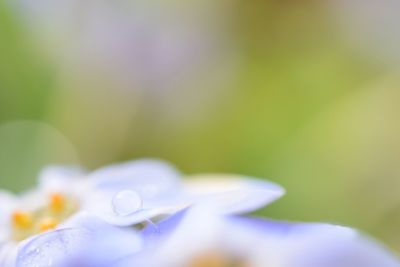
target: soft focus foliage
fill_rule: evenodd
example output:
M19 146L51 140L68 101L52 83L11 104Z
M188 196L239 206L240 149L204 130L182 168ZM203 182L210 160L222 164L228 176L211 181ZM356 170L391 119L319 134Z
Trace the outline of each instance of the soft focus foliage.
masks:
M93 168L115 161L148 156L165 158L181 167L185 173L210 172L230 172L270 178L285 187L289 193L286 198L260 213L271 217L288 219L326 221L355 226L378 236L395 248L399 248L400 159L399 90L398 68L400 52L396 1L368 0L326 1L298 0L171 1L167 4L162 1L128 0L121 1L37 0L3 0L0 6L0 186L18 191L34 184L36 175L41 168L50 163L76 163Z

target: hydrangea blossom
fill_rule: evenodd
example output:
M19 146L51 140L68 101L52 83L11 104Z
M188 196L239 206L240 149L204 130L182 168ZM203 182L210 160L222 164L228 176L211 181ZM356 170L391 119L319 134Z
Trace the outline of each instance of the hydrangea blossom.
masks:
M88 174L76 168L51 167L44 170L40 176L38 188L18 196L3 191L0 196L0 266L53 266L70 265L97 266L96 262L111 262L141 250L141 240L133 226L165 215L169 215L195 204L202 203L212 203L220 213L240 213L254 210L280 197L285 192L282 188L272 183L259 181L237 176L224 177L218 176L202 176L185 181L179 180L182 176L177 170L164 162L153 160L140 160L103 168Z
M293 223L233 216L222 216L209 206L198 206L172 216L159 224L157 229L150 227L144 230L145 249L139 254L120 261L118 267L140 266L145 267L257 267L377 267L399 267L400 263L386 248L352 229L335 225L312 223Z

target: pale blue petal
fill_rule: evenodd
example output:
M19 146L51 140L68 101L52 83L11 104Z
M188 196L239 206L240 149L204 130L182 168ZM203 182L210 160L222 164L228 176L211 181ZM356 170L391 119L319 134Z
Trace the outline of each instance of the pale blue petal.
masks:
M141 233L145 246L150 247L156 243L160 240L163 239L174 231L179 225L182 221L186 215L188 209L184 209L155 224L151 223L144 228Z
M317 236L313 239L309 237L301 243L303 243L302 247L290 253L290 260L287 261L290 266L297 267L318 267L322 266L327 267L353 267L357 266L368 267L399 267L400 265L399 259L394 256L387 248L373 240L358 234L354 236L347 236L337 232L329 235L319 237Z
M10 241L6 243L1 245L0 246L0 266L3 267L15 267L15 262L17 251L17 244L14 242Z
M184 181L179 180L180 174L171 166L161 161L151 160L140 160L103 168L90 175L92 190L85 198L84 209L109 223L117 225L124 226L140 223L161 215L168 215L196 204L210 204L223 213L229 214L250 212L270 203L285 194L283 188L271 182L253 179L247 177L231 175L202 175L190 177ZM123 212L119 212L114 202L117 196L121 191L136 195L133 199L126 198L126 203L122 203Z
M91 185L91 192L86 196L83 208L94 215L111 224L125 226L143 222L155 216L166 214L170 214L178 210L180 206L171 204L171 195L175 198L180 189L180 183L179 179L181 175L177 170L170 165L162 161L146 159L147 160L139 160L111 166L100 169L92 173L89 178ZM131 194L137 195L137 199L126 198L125 211L120 213L114 202L120 192L131 192Z
M20 244L16 264L17 267L30 267L34 266L39 267L58 267L74 257L78 257L79 253L83 250L90 235L90 234L87 230L77 228L75 229L67 228L53 231L33 237L30 239Z
M159 197L176 191L179 186L179 179L181 175L176 169L164 161L148 159L143 159L110 166L98 170L92 173L89 177L95 189L114 190L112 191L127 190L132 190L136 191L141 195L143 199L152 199L155 197Z
M236 175L208 174L210 175L199 175L193 176L185 181L184 187L184 191L187 197L195 204L202 204L207 203L211 204L214 208L218 208L222 213L229 214L237 214L250 212L258 209L276 200L285 194L285 190L280 186L274 183L267 181L244 176Z
M261 244L262 236L272 238L273 242L280 245L281 256L284 266L297 267L379 267L400 267L400 260L387 248L378 242L371 239L353 229L336 225L317 223L292 223L269 220L234 217L228 221L236 227L247 228L259 233Z
M262 219L233 216L225 216L224 221L224 226L217 228L202 227L201 223L193 223L193 218L188 220L184 217L196 215L190 209L174 215L162 221L155 226L150 225L141 232L149 248L157 247L160 242L165 242L164 246L169 244L169 240L172 236L181 243L172 242L173 246L167 250L174 255L180 255L183 259L188 256L185 248L189 248L199 242L208 242L213 239L214 232L207 232L207 229L219 229L218 237L214 238L215 244L209 249L216 249L215 245L227 243L230 248L237 252L244 253L250 257L257 257L258 262L254 266L293 267L400 267L399 259L388 249L378 242L368 238L353 229L335 225L319 223L293 223ZM203 222L208 222L211 214L204 213ZM202 236L209 236L209 238L200 237L195 232L200 232ZM225 237L226 241L221 242L220 237ZM224 250L228 248L224 246L219 249ZM189 222L191 225L181 225ZM198 251L199 255L205 251ZM151 267L151 261L147 265Z
M79 262L84 266L100 266L128 256L137 252L141 249L142 244L139 236L133 228L119 228L105 223L87 214L82 213L76 215L66 223L62 225L60 229L35 236L21 244L18 252L17 261L17 267L48 267L73 266Z
M161 198L159 200L153 201L142 199L142 203L138 204L136 199L131 204L132 210L126 213L127 209L124 209L125 213L120 213L115 206L114 199L119 193L112 190L95 190L85 198L83 209L103 220L108 223L120 226L126 226L144 222L154 217L171 214L183 208L181 205L175 205L167 202L170 200ZM128 209L129 207L129 203L127 203Z

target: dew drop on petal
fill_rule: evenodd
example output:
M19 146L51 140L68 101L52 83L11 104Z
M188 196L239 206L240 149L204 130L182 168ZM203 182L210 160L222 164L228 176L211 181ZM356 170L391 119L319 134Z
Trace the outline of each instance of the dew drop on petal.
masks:
M115 195L112 200L112 205L114 212L118 215L123 216L127 216L132 214L138 211L142 208L142 199L138 193L132 190L124 190L120 191L116 194Z

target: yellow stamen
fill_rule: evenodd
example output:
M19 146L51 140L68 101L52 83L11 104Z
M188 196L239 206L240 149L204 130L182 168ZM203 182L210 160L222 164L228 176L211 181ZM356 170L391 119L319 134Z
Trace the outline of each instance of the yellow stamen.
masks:
M42 219L39 224L39 231L42 232L43 232L56 228L56 226L60 223L54 218L49 217Z
M60 213L66 210L66 199L62 194L58 193L55 193L50 195L50 199L49 208L51 212L56 213Z
M16 228L26 230L32 227L33 223L33 217L31 213L19 211L15 211L12 215L12 218L13 224Z
M251 266L247 263L241 260L237 259L233 259L228 256L218 252L211 251L206 253L205 253L193 258L188 264L189 267L249 267Z
M190 267L226 267L230 266L228 260L222 255L218 253L211 252L203 255L198 256L200 257L195 257L189 264Z

